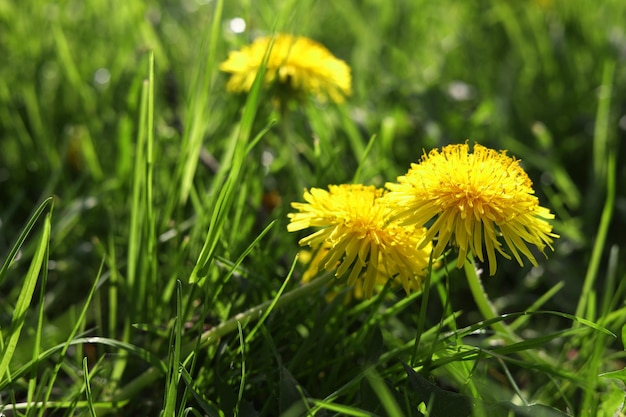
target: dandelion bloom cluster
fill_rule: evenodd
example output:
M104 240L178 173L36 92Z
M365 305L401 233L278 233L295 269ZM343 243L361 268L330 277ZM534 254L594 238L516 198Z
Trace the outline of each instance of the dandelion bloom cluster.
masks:
M336 277L347 276L348 285L361 285L365 297L370 298L376 285L383 284L394 277L398 279L407 293L420 287L421 279L428 264L430 253L430 245L421 242L426 230L420 227L404 226L388 218L392 213L391 208L384 203L383 197L384 191L373 186L349 185L330 185L327 190L314 188L304 193L305 203L292 203L292 207L299 212L289 214L290 222L287 229L292 232L314 227L320 229L300 240L300 246L308 245L322 252L323 258L315 262L328 271L336 270Z
M262 37L238 51L231 52L227 60L220 65L220 70L232 74L227 84L227 90L233 92L245 92L250 91L257 73L270 47L264 82L268 85L277 85L285 88L294 95L304 94L312 94L322 100L329 98L336 102L342 102L346 96L351 94L351 82L350 67L343 61L334 57L323 45L304 37L296 37L285 34L278 34L274 37Z
M545 220L555 218L548 209L540 206L534 192L531 181L517 160L506 155L506 151L498 152L475 143L472 154L468 151L470 146L466 143L446 146L440 151L436 149L424 154L420 162L412 165L407 174L398 178L398 183L389 183L385 186L390 190L385 197L388 203L397 207L396 217L408 224L422 226L434 221L429 227L423 243L437 238L432 257L438 258L450 242L458 246L459 254L457 267L461 267L469 251L483 262L483 241L489 264L490 276L496 272L496 251L511 260L510 255L505 252L499 239L500 235L518 263L523 266L520 252L534 265L538 265L527 244L534 245L543 252L547 244L552 250L552 238L560 237L552 232L552 226Z

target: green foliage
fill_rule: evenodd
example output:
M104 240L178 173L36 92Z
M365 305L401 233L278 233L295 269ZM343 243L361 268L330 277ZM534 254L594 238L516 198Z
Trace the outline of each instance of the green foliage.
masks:
M0 0L0 211L0 414L19 416L63 415L356 416L624 416L625 384L626 261L623 255L626 199L623 140L626 130L626 4L619 0L481 0L473 2L410 0L278 1L181 1L140 2ZM291 201L301 201L303 188L357 181L380 186L402 174L428 149L469 139L516 156L530 175L541 204L555 212L556 249L535 268L499 259L497 276L483 280L484 293L455 266L454 254L434 265L428 286L409 296L388 288L371 300L352 299L350 291L325 274L302 286L303 265L295 235L285 230ZM311 100L278 108L260 82L244 97L225 92L226 75L217 71L228 52L274 31L299 34L317 40L352 67L353 95L342 105ZM247 23L242 34L230 27L236 17ZM489 314L488 294L496 309Z

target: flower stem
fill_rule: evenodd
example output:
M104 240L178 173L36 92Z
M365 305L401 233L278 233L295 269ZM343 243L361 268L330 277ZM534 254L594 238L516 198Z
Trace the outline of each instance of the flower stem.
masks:
M490 327L497 333L511 341L519 339L512 330L503 322L496 320L501 317L489 299L485 291L474 264L473 254L469 253L464 264L464 269L471 292L479 310L485 320L490 321Z
M430 290L431 281L432 273L432 262L433 264L432 253L431 255L428 270L424 280L422 291L422 302L420 308L420 312L417 327L417 331L414 343L413 351L410 362L411 366L415 366L420 343L421 337L424 331L428 301Z

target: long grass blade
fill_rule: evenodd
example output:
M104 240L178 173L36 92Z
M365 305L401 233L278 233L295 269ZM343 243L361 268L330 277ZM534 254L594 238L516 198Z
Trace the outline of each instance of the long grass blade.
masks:
M99 271L89 292L82 308L76 319L76 322L69 335L60 352L60 360L55 366L51 374L51 378L48 384L48 386L44 395L43 404L47 403L51 396L54 384L59 375L59 372L64 363L64 359L68 349L71 345L72 340L76 335L86 319L88 309L91 305L91 301L98 287L99 280L100 280L104 264L104 258L100 265ZM39 409L39 415L40 417L44 415L45 407Z
M182 161L178 166L182 168L181 177L181 185L178 198L181 203L186 202L191 189L199 158L204 132L208 118L208 100L211 89L211 80L216 67L217 51L217 41L221 39L220 32L224 4L224 0L217 0L215 4L215 8L209 34L203 41L208 42L201 48L206 59L205 63L197 68L191 92L191 101L189 110L186 134L183 140L183 148L181 154Z
M86 401L88 410L91 417L96 417L96 413L91 388L89 372L89 368L86 356L83 360L83 371L85 391Z
M212 261L218 241L223 231L222 226L234 199L236 189L241 178L246 152L251 136L253 124L259 105L261 94L261 89L272 43L266 53L264 61L256 75L254 83L248 95L237 135L231 138L232 158L228 162L228 175L223 185L215 184L222 187L216 197L215 202L211 206L211 214L208 232L203 247L189 279L189 283L196 283L201 287L208 273L208 269Z
M163 413L163 417L174 417L176 408L178 390L181 373L180 369L180 365L183 326L182 307L182 285L180 281L177 281L176 304L176 316L172 332L169 356L169 365Z
M42 267L45 263L50 238L51 224L51 211L46 216L44 222L41 237L22 286L18 299L15 306L12 319L8 338L0 355L0 384L4 384L6 381L11 379L9 365L15 351L21 332L26 320L26 315L31 304L33 295ZM47 202L51 200L46 200L43 207L47 206Z
M42 202L30 217L27 223L9 252L0 269L0 284L3 282L6 272L11 265L18 253L22 247L24 242L30 233L30 232L41 215L47 209L53 205L53 197L48 197Z
M607 132L601 128L595 132L599 137L594 137L594 143L599 142L606 143L595 150L602 153L598 156L593 156L602 160L602 168L596 167L603 172L606 170L606 175L602 175L598 178L606 178L606 197L600 221L594 241L588 268L586 272L582 290L576 310L575 316L594 319L588 315L587 308L588 302L593 296L592 292L593 286L598 276L598 271L613 216L616 194L617 144L613 141L609 141ZM607 63L603 79L603 88L607 99L601 102L596 121L599 126L608 124L609 113L606 102L611 98L613 71L613 63Z

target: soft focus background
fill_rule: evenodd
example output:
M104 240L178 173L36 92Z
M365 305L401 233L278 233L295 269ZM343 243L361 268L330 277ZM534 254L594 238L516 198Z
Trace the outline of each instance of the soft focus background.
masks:
M195 0L143 2L0 0L0 262L15 256L14 263L0 272L0 411L7 415L209 415L276 416L319 415L460 416L473 415L619 416L624 400L624 373L598 376L625 368L622 325L626 320L624 299L626 195L623 139L626 135L626 3L621 0L481 0L472 2L411 0L275 1L225 1ZM425 323L417 323L424 297L394 291L370 301L331 301L318 290L281 303L255 328L260 313L207 342L196 343L198 336L239 313L274 299L288 276L285 293L299 287L304 266L299 262L290 276L299 237L285 230L290 201L301 201L303 188L357 181L380 186L402 174L429 149L470 140L520 158L533 183L541 204L555 213L556 247L534 267L499 258L497 275L483 278L486 290L500 313L521 313L532 307L545 312L509 318L521 340L504 346L483 323L460 270L438 271L431 290ZM309 100L279 118L270 97L261 94L258 103L224 91L228 77L216 68L229 52L277 30L318 40L352 68L353 95L340 105ZM54 199L38 215L32 215L48 196ZM198 260L204 245L214 248L208 257ZM418 347L414 346L417 329L425 329ZM193 271L207 278L189 284ZM48 410L26 404L46 401ZM154 60L153 82L149 84L151 55ZM401 366L412 361L416 373Z

